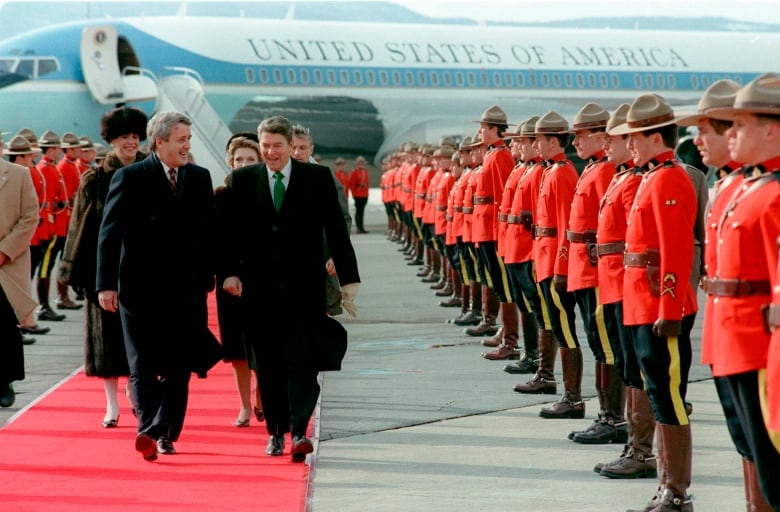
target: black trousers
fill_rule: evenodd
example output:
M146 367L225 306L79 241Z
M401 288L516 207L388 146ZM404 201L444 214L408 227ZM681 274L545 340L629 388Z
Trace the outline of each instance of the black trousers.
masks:
M688 378L692 357L690 334L696 314L683 317L680 335L675 337L658 337L652 333L652 324L633 325L628 327L631 334L638 362L644 378L645 386L658 422L670 425L687 425L689 421L685 408Z
M49 278L56 262L58 255L61 254L65 244L65 237L53 235L44 249L38 274L39 278Z
M495 241L480 242L476 247L476 251L479 265L483 267L490 278L490 286L500 302L509 303L513 302L510 290L509 280L503 260L498 256L497 249L497 245Z
M358 231L365 231L364 226L364 213L368 198L359 198L355 197L354 200L356 210L355 213L355 220Z
M24 358L22 336L17 326L18 321L11 305L1 286L0 289L0 384L7 384L19 380L24 380L25 376L24 367Z
M760 487L766 501L776 510L780 509L780 454L771 442L764 422L759 399L759 379L765 370L741 373L724 377L729 394L755 463Z
M576 302L579 308L589 346L594 355L595 360L600 362L615 365L615 357L611 341L619 339L618 325L613 318L604 314L604 307L598 303L598 287L593 287L573 291Z
M267 430L270 435L282 435L290 432L295 436L305 436L320 393L320 388L317 378L318 372L314 370L296 369L289 369L284 365L259 357L257 373Z
M716 390L723 409L728 431L737 451L743 458L754 461L742 424L737 413L735 405L731 395L731 391L729 387L727 378L723 377L713 377Z
M31 279L34 278L38 269L38 266L42 260L45 248L48 244L48 241L41 241L41 244L32 246L30 246L31 266Z
M604 316L617 325L618 338L616 339L609 335L609 339L614 357L614 362L616 370L626 386L642 390L644 386L640 369L632 340L630 331L623 324L623 301L603 305Z
M521 312L532 313L537 322L539 329L550 330L550 321L548 313L543 305L544 301L539 287L534 274L533 261L527 261L529 262L505 264L506 270L509 280L509 285L511 296Z
M576 348L580 346L576 333L575 321L576 317L575 310L575 300L574 295L570 292L559 293L552 285L552 276L540 282L539 283L544 301L547 306L551 329L558 343L560 348Z

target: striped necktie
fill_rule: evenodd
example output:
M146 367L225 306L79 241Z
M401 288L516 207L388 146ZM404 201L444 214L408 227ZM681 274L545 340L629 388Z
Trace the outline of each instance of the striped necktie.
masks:
M177 169L175 168L171 168L168 170L169 178L169 183L172 190L172 191L176 192L177 190Z

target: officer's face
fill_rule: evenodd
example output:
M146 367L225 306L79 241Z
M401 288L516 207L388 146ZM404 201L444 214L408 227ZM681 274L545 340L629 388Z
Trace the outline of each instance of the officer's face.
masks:
M557 139L543 135L537 135L534 144L535 148L542 159L549 159L556 155L560 150L559 146L556 144Z
M518 140L521 154L521 158L526 161L533 159L538 157L538 151L533 147L534 139L529 137L524 137L519 139Z
M605 147L606 153L609 161L615 164L621 164L632 158L627 144L628 140L626 136L619 135L617 136L607 136L607 141Z
M628 147L635 165L640 167L643 166L651 160L658 152L658 148L654 140L656 138L660 138L660 134L655 133L648 137L644 134L640 132L629 134L628 141Z
M260 143L263 161L270 170L276 172L282 170L289 161L291 156L292 150L290 143L284 135L280 134L265 132L260 133Z
M498 134L498 129L496 126L485 123L480 123L480 129L479 131L481 140L487 144L491 144L495 142L499 139Z
M773 135L776 139L780 130L780 123L770 121L766 119L761 119L751 114L744 113L736 115L732 126L727 132L729 137L728 146L732 160L749 165L757 164L774 155L767 154L767 150L772 147L767 145L767 137Z
M191 131L190 126L183 123L177 123L172 128L167 138L158 137L155 142L156 144L156 152L161 161L170 167L178 167L186 165L189 161L188 155L190 148Z
M589 130L579 130L575 132L573 144L580 158L587 159L600 151L604 148L604 136L603 132L598 132L594 133Z
M728 143L728 130L719 135L707 118L698 121L697 125L698 129L698 134L693 140L705 164L720 168L727 164L730 159Z

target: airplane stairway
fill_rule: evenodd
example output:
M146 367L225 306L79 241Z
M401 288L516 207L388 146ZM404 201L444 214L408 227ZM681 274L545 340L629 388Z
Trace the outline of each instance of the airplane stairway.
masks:
M231 135L231 131L218 115L205 97L200 76L194 70L180 67L169 67L164 70L172 73L159 77L158 82L159 97L156 111L175 111L183 113L192 120L192 129L191 150L195 163L210 170L214 187L221 185L230 170L225 160L225 144Z

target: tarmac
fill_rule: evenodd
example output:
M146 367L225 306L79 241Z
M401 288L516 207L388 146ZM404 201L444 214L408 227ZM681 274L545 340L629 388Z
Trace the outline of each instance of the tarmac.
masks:
M457 308L441 308L433 291L415 275L419 267L407 266L397 245L385 238L386 220L378 189L372 189L366 216L367 235L352 235L359 262L362 282L357 300L358 318L337 317L349 331L350 343L342 371L324 373L316 456L312 459L307 500L302 508L316 512L412 511L525 511L617 511L643 507L656 491L656 479L610 480L592 472L593 465L618 458L622 445L583 445L567 440L569 431L584 429L597 414L598 405L593 384L593 359L578 320L578 332L585 356L583 392L587 400L585 420L551 420L538 417L540 407L558 398L551 395L522 395L512 391L513 385L528 378L502 372L505 363L481 359L481 339L465 335L462 329L446 321L457 315ZM745 510L740 457L730 440L709 369L699 363L702 310L693 331L694 352L687 397L693 404L693 481L690 489L697 512ZM79 369L83 363L83 312L74 310L63 322L40 323L53 328L51 333L37 337L37 343L25 347L27 379L16 383L17 400L13 407L0 410L0 428ZM556 362L556 377L561 382L560 361Z

